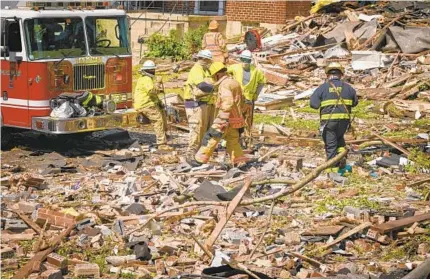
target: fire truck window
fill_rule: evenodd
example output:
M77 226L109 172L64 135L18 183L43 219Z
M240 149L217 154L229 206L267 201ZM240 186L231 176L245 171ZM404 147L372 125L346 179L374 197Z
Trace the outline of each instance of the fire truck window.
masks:
M81 18L40 18L38 19L34 19L26 20L25 24L25 28L28 47L30 51L29 58L33 60L36 59L57 58L85 56L86 50L85 36L83 28L83 22Z
M94 55L114 55L129 54L130 52L129 48L128 27L128 22L126 17L105 18L88 17L86 20L86 25L87 35L89 42L90 53Z
M20 27L18 22L13 22L9 24L8 29L8 51L17 52L21 52L22 50L21 37Z

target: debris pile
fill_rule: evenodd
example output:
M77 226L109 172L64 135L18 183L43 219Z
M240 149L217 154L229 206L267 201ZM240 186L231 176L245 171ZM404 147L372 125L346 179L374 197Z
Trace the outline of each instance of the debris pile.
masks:
M216 162L223 162L225 150L220 148L212 163L192 169L178 152L172 153L154 152L151 147L142 152L135 152L135 144L128 144L119 149L99 151L88 157L67 158L68 164L86 168L82 173L59 173L40 175L44 170L35 168L34 162L43 162L52 158L67 159L59 153L32 152L16 149L7 152L3 159L2 176L9 180L2 180L2 269L4 277L35 278L87 277L148 278L174 277L287 278L322 278L401 277L420 268L420 264L429 254L430 209L428 203L429 177L408 175L390 164L402 159L394 154L375 161L377 165L355 162L354 173L341 183L329 181L321 172L346 154L341 154L330 162L325 162L324 157L313 148L285 146L263 146L256 152L259 160L243 168L226 169ZM143 143L142 135L132 132L134 138ZM364 183L355 173L364 175L370 183ZM13 182L21 182L18 193ZM412 183L405 181L404 176L410 176Z
M359 2L336 2L324 7L320 12L293 20L283 28L283 33L263 38L261 44L261 49L256 49L254 53L259 65L272 85L257 101L257 106L267 110L278 109L292 101L309 97L315 88L326 78L322 67L333 61L340 62L346 69L346 80L356 88L360 97L372 100L390 100L389 104L399 111L398 117L410 117L418 119L429 113L428 105L430 84L430 45L427 39L430 35L429 19L430 15L430 5L425 2L378 2L372 5L360 6ZM252 43L246 43L229 46L233 57L237 51L248 48ZM381 113L393 115L387 111L381 110ZM411 98L423 100L410 101Z

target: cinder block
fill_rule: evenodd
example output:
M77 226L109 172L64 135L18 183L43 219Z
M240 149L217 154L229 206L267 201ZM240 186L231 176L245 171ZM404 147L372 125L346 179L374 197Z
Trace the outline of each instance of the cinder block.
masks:
M6 230L17 231L23 231L29 227L25 224L25 222L19 219L7 219L5 224L5 228Z
M15 252L12 248L8 247L3 247L3 246L2 244L1 253L1 259L6 259L13 258L15 256Z
M47 262L52 265L60 269L63 274L66 274L67 272L68 263L67 259L62 256L55 253L52 253L47 256Z
M98 265L96 264L77 264L75 267L74 271L74 275L75 277L79 277L83 276L88 277L100 278L100 269Z

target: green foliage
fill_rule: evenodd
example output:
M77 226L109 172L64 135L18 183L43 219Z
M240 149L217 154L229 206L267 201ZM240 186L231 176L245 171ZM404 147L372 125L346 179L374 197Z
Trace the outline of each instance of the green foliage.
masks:
M328 197L323 200L316 203L317 206L315 210L316 213L324 213L329 211L329 206L330 208L334 207L335 209L334 211L339 211L340 213L345 206L350 206L358 208L380 209L380 206L378 202L368 200L368 196L361 196L357 197L350 198L340 199L333 197ZM330 211L333 211L331 208Z
M319 121L317 120L312 120L300 119L294 120L288 117L285 120L285 126L290 128L311 131L317 131L319 126ZM281 124L283 116L274 116L262 114L255 114L254 117L254 122L258 124L259 123L271 124L272 122L277 124Z
M166 36L159 33L155 33L150 36L147 42L148 47L149 51L146 55L150 57L172 57L175 59L182 59L185 55L184 50L184 46L183 42L179 41L177 38L177 30L170 30L168 35Z
M201 49L202 41L204 34L208 32L208 28L207 25L201 25L198 29L192 30L187 31L184 35L184 43L188 53L190 55L197 52Z
M406 166L406 170L409 172L414 173L418 173L423 169L430 169L430 156L427 154L421 151L417 148L411 150L410 154L411 155L407 158L415 163L414 164L410 164Z
M201 43L203 36L207 31L207 26L202 26L197 29L187 31L182 38L178 34L177 30L170 30L168 35L163 35L159 33L155 33L150 36L147 42L148 50L149 50L146 54L146 56L151 57L171 57L176 60L181 60L190 58L192 54L198 51L201 47Z
M415 121L414 126L419 128L423 128L426 129L430 127L430 118L425 118L427 119L420 119Z
M136 275L133 273L125 273L121 272L120 275L120 277L118 278L125 279L136 279Z

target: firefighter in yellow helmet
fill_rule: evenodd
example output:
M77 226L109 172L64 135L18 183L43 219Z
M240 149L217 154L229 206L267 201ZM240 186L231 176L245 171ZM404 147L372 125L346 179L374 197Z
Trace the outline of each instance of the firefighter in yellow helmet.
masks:
M193 157L200 147L203 136L212 124L214 113L214 103L215 101L213 81L209 72L209 67L212 62L212 53L208 50L201 50L197 56L198 60L191 69L188 75L184 90L184 102L190 131L189 136L189 143L187 153Z
M218 87L218 94L216 104L216 116L212 125L203 138L202 145L195 156L195 159L190 161L191 166L198 166L204 163L207 163L222 138L226 140L226 148L233 164L237 164L249 160L245 157L239 142L239 129L244 128L244 119L242 113L243 98L240 84L231 77L227 75L227 69L223 63L219 62L214 62L210 68L210 72Z
M320 130L325 146L326 155L328 160L334 158L337 154L345 149L345 145L344 135L347 131L350 125L351 119L351 109L358 104L358 98L355 89L341 80L344 73L344 68L339 62L332 62L326 67L327 81L315 90L310 99L310 107L320 110L320 115L321 123ZM334 167L330 168L329 172L337 172L341 169L345 168L346 162L345 160Z
M204 36L202 40L202 49L206 50L210 50L212 53L214 63L215 62L221 62L225 63L228 57L228 53L226 49L226 42L222 34L218 31L219 27L219 24L215 19L210 22L208 29L210 30Z
M251 143L252 137L251 131L252 131L253 118L254 104L266 83L266 79L263 72L251 64L252 60L252 53L248 50L244 50L240 55L241 64L235 64L228 67L228 73L232 75L236 81L238 81L242 88L244 99L243 113L245 120L245 134L246 138L245 141L248 147Z
M163 105L158 96L160 90L157 82L155 82L155 72L156 66L154 62L150 60L146 60L139 72L141 75L137 82L134 93L134 101L133 105L136 110L141 113L149 119L155 131L158 149L165 150L172 150L172 148L167 145L167 137L166 133L167 129L167 122L165 113L163 109Z

